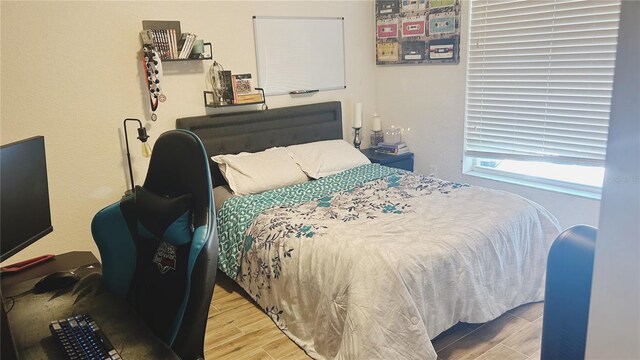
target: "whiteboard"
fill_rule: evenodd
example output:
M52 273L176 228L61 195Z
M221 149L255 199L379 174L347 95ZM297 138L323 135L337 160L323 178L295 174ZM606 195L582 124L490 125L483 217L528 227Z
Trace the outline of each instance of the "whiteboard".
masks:
M344 18L304 17L261 17L253 16L258 78L259 87L263 88L266 95L288 94L293 91L342 89L346 87L344 39Z

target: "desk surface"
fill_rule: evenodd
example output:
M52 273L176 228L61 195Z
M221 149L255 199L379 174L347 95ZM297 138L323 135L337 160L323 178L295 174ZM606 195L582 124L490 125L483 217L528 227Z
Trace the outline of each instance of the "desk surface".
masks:
M89 264L95 264L99 266L100 264L97 258L90 251L77 251L58 255L53 259L37 265L25 271L14 273L3 273L1 279L1 284L3 292L17 284L24 281L42 277L46 275L54 272L78 268L78 267Z
M78 274L84 277L71 289L41 294L34 294L28 290L43 276L54 271L75 269L79 266L98 262L92 254L76 252L60 255L54 260L19 274L4 276L2 280L2 294L5 299L5 306L9 307L8 320L20 357L26 359L63 359L63 353L51 335L48 326L51 321L65 318L74 315L86 313L91 315L124 359L179 359L169 347L152 334L132 308L122 300L101 288L100 267L78 269Z

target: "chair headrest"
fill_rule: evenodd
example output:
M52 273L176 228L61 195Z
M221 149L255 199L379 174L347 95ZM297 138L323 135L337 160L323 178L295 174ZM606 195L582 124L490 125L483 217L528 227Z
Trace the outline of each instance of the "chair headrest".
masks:
M191 229L192 199L191 194L185 194L173 198L157 195L139 186L136 186L135 197L135 206L138 222L137 226L138 234L146 237L168 242L173 245L180 245L188 243L191 239Z

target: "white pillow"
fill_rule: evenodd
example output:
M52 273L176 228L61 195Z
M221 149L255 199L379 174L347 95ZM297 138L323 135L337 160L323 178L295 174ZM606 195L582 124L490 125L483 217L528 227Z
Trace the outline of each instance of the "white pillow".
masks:
M343 140L329 140L317 142L288 146L286 150L307 175L312 178L317 179L331 175L356 167L370 163L369 159L357 149Z
M212 160L218 164L221 171L233 192L237 195L245 195L259 193L265 191L290 185L302 183L309 180L305 174L282 147L277 147L254 153L242 153L235 155L221 155L213 156Z

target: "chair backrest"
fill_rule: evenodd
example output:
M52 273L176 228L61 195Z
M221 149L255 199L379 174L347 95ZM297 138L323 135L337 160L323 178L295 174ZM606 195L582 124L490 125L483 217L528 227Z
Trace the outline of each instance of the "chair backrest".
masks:
M92 233L103 260L103 281L108 290L123 297L134 307L151 330L171 347L182 359L193 359L203 357L203 348L207 317L215 282L218 254L218 243L208 158L200 140L192 132L181 130L171 130L161 135L156 141L143 187L136 187L134 194L100 211L92 221Z
M548 254L542 336L541 341L541 360L560 359L584 359L585 354L594 259L597 228L585 225L578 225L567 229L558 236L552 245Z

